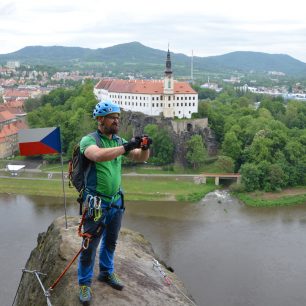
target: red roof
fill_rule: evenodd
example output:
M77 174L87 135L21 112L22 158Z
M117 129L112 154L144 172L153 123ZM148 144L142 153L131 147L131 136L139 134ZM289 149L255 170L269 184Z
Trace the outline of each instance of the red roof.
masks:
M99 82L95 87L97 89L104 89L110 92L123 93L130 93L135 94L139 93L144 94L164 94L164 84L163 80L124 80L108 79L104 79ZM174 94L197 94L192 88L187 82L182 82L174 81Z
M18 128L13 124L10 124L3 126L0 132L0 139L2 139L18 133Z
M7 98L8 97L14 98L23 97L25 98L30 97L30 92L27 90L8 89L7 88L4 92L3 96Z
M20 120L18 121L16 121L13 123L8 124L3 126L0 131L0 142L4 142L2 141L7 137L17 134L20 129L26 129L28 128L27 124Z
M14 119L15 117L16 116L7 110L3 110L5 111L0 111L0 122L8 121Z
M13 101L8 101L10 102L0 104L0 112L7 111L8 111L13 114L25 114L25 112L23 108L24 106L24 101L20 100L11 100Z

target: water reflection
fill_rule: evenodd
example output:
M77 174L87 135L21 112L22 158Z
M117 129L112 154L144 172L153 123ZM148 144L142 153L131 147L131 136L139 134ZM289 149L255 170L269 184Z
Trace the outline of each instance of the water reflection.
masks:
M306 213L305 206L274 208L247 208L224 192L210 194L198 204L154 202L146 203L128 202L123 225L144 235L152 244L157 255L174 269L196 300L200 306L243 306L250 305L263 306L300 306L306 304L306 293L304 286L306 279L306 247L304 233L306 226ZM0 242L1 246L0 260L1 264L0 273L9 277L0 279L0 294L3 305L11 304L23 267L31 251L35 246L38 233L46 230L53 219L64 214L63 199L19 196L5 194L0 197L0 212L2 217ZM78 205L75 201L67 202L68 215L78 215Z

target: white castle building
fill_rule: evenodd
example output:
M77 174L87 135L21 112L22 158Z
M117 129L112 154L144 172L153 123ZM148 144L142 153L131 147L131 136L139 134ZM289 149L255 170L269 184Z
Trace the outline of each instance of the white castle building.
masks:
M165 74L163 80L132 80L110 79L102 79L94 88L94 93L98 100L107 100L109 99L118 104L125 110L129 110L135 112L141 112L148 115L155 116L162 115L165 117L191 118L191 113L198 113L198 95L196 91L192 89L189 83L175 81L172 74L170 54L168 49L167 56Z

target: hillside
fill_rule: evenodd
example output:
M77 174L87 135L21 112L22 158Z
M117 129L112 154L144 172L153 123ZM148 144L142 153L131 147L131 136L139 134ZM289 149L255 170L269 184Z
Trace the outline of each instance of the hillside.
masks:
M19 61L23 64L35 65L40 64L55 66L65 69L77 69L84 70L88 69L101 72L110 71L116 73L139 73L145 76L148 74L154 75L163 73L166 51L159 50L145 46L138 42L131 42L106 48L94 49L75 47L51 46L52 47L36 46L29 46L12 53L4 54L0 55L0 64L4 64L9 60L15 60ZM306 63L302 62L287 55L281 54L271 54L256 52L238 51L222 55L206 57L194 57L194 67L195 73L200 71L213 72L234 72L232 71L263 73L270 71L280 71L290 76L306 76ZM190 75L190 66L191 58L183 54L171 53L175 76Z

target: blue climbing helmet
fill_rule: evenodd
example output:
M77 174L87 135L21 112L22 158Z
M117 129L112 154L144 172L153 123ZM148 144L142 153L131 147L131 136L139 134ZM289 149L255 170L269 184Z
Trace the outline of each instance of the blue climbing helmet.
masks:
M120 113L120 108L118 104L111 102L113 101L107 100L109 101L100 101L95 107L93 111L93 118L96 119L96 117L103 116L114 113Z

